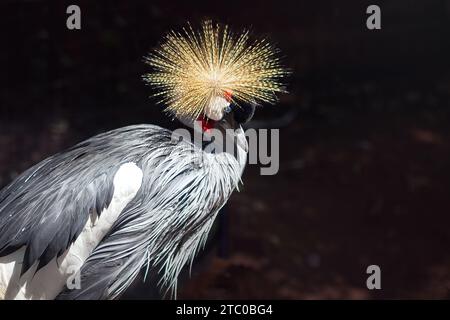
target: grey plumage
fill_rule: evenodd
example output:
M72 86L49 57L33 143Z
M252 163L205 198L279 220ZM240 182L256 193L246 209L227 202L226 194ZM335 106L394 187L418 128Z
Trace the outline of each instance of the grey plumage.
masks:
M110 203L114 188L112 182L115 173L122 163L133 162L143 171L142 187L122 212L110 230L80 269L81 289L66 290L57 297L61 299L116 298L125 290L144 266L158 274L161 286L176 293L177 276L184 265L192 260L197 250L203 245L209 230L219 209L224 205L240 180L242 165L233 155L223 152L218 154L205 152L188 141L173 139L171 131L150 125L137 125L114 130L91 138L62 153L49 158L31 168L0 192L0 256L4 256L25 245L27 248L22 273L38 260L40 268L65 251L77 237L91 214L97 215Z

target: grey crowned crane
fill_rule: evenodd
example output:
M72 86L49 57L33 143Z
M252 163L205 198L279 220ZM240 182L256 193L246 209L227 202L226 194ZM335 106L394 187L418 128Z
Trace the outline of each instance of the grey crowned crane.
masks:
M196 32L189 26L181 31L168 33L159 47L152 51L146 59L153 71L143 77L155 90L155 94L166 107L167 112L204 137L210 135L212 130L224 131L223 139L231 139L234 151L218 151L210 146L225 142L214 139L198 144L190 138L153 125L134 125L100 134L46 159L27 170L0 192L0 299L113 299L119 297L143 268L154 275L151 280L172 293L176 293L177 278L184 265L192 261L196 253L203 245L218 212L238 186L246 161L248 146L241 124L253 117L255 103L275 101L277 92L283 92L281 80L286 73L282 67L273 47L264 40L250 41L248 31L236 35L224 26L207 21ZM79 286L69 287L68 282L78 276Z

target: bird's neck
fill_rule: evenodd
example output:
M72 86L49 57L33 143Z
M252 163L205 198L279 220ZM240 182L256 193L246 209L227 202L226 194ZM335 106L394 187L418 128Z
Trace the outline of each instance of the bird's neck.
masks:
M183 139L190 141L197 147L202 149L205 152L211 154L219 155L224 152L231 154L236 160L238 162L241 169L241 175L247 161L248 143L242 127L234 130L230 129L225 129L219 126L213 129L203 130L202 126L195 127L194 125L183 123L186 126L182 129L187 131L183 134Z

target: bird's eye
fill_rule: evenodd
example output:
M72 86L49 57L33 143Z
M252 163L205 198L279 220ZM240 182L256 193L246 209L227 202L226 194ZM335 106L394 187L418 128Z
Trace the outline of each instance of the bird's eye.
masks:
M230 103L225 109L224 112L226 113L230 113L233 109Z

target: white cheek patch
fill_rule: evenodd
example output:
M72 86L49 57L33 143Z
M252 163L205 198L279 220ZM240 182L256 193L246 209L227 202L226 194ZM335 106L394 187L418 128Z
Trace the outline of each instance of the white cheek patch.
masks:
M216 121L218 121L222 119L224 115L225 109L231 104L224 98L219 96L212 99L210 103L205 109L205 115L210 119Z

